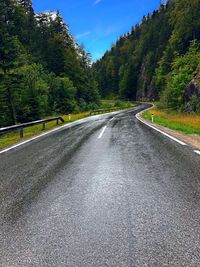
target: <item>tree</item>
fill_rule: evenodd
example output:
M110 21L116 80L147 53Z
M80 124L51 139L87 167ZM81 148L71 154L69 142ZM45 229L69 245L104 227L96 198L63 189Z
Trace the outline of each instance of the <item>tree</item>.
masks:
M1 94L0 99L0 125L7 124L16 124L16 106L18 91L17 93L18 79L18 69L27 61L27 57L23 47L17 38L9 36L9 34L5 34L2 39L0 46L0 77L1 75L0 84L0 90Z
M46 80L46 76L42 66L38 64L34 64L30 65L26 65L22 67L19 71L19 75L21 76L21 83L20 88L24 88L20 90L20 97L19 104L17 108L17 114L19 122L23 122L27 120L30 121L38 119L47 114L48 106L48 99L49 89L48 84Z
M8 125L38 119L44 116L62 112L75 112L79 110L78 104L83 108L87 109L91 103L99 104L99 96L97 87L91 67L91 59L89 54L83 48L76 44L67 24L64 21L59 11L55 12L46 12L35 15L32 6L32 0L2 0L0 3L0 126Z
M72 112L78 108L77 106L76 97L76 89L73 84L72 81L68 80L70 79L66 77L64 78L57 78L58 84L56 95L57 95L56 100L56 108L59 112L63 114L67 114Z
M171 108L177 110L179 110L183 108L185 103L184 102L184 93L186 88L189 83L194 77L197 71L197 69L200 64L200 53L199 44L195 41L193 41L190 46L188 52L184 55L179 56L173 61L172 66L172 70L168 78L167 84L162 94L161 99L163 105Z

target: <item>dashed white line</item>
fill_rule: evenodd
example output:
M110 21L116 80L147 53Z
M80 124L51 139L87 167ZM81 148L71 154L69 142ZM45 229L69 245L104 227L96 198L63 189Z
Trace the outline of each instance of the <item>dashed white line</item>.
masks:
M194 150L194 151L196 154L200 155L200 151L198 150Z
M160 133L176 142L180 144L180 145L187 146L187 144L170 135L160 130L153 126L148 123L147 123L144 121L139 117L140 113L139 112L136 116L137 119L146 125Z
M108 126L104 126L101 131L101 132L98 137L98 139L101 139L107 127ZM116 117L112 117L109 121L110 122Z
M19 143L15 145L13 145L10 147L0 151L0 154L2 154L14 149L23 145L31 142L42 137L50 134L54 132L60 131L61 129L66 128L66 129L71 127L75 125L77 125L77 123L81 123L85 121L88 118L85 118L78 120L74 122L69 123L65 125L59 127L52 130L50 130L44 133L37 136L31 138L25 141ZM99 116L98 114L97 116Z
M107 127L108 126L104 126L101 132L98 137L98 139L101 139Z

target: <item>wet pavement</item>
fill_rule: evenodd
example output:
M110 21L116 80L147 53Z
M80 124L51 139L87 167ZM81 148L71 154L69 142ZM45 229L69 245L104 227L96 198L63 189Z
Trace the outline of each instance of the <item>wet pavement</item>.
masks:
M156 132L135 119L135 114L145 106L113 114L101 115L88 118L41 138L0 155L0 266L25 267L33 266L37 267L99 267L103 266L122 267L139 267L148 266L157 267L168 266L172 267L176 266L193 267L200 266L200 156L195 154L191 148L182 146ZM100 138L102 128L107 127Z

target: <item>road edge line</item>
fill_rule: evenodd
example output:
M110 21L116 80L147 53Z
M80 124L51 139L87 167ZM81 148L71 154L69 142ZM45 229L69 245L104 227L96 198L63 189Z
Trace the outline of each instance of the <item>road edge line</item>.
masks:
M145 111L152 109L154 107L150 107L152 108L149 108L138 113L136 115L137 120L138 120L144 124L148 126L158 132L167 137L183 146L187 146L187 144L180 140L164 132L148 123L142 119L141 119L140 115Z
M81 123L85 121L90 118L98 117L104 115L113 115L117 114L122 111L124 111L125 110L120 110L118 111L112 112L90 116L77 120L73 122L71 122L59 127L48 131L42 134L36 135L38 136L31 137L31 138L21 142L15 144L2 150L0 150L0 155L10 151L11 150L26 144L31 142L35 140L43 137L54 132L61 130L64 128L70 128L72 126L76 125L77 123Z
M200 151L198 150L194 150L194 151L196 154L200 155Z

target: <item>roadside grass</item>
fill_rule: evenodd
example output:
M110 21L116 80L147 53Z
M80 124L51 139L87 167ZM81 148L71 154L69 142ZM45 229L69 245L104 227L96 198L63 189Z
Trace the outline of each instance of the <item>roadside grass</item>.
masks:
M2 135L0 135L0 149L2 149L8 147L17 143L22 142L32 137L39 135L48 131L59 127L60 126L56 124L56 121L46 123L45 130L42 130L42 125L38 125L30 127L24 129L24 137L20 139L19 132L20 131L17 131ZM129 102L125 102L117 100L102 100L101 106L100 107L101 109L106 108L111 108L115 107L120 109L118 110L120 110L133 107L136 106L136 105ZM70 115L71 117L69 121L69 115L61 115L65 122L59 125L64 125L71 122L90 116L90 112L88 111L89 112L85 112L77 114L72 114Z
M154 114L154 122L160 125L164 126L173 130L180 131L186 134L196 134L200 135L200 115L192 113L193 114L183 113L177 113L173 111L169 110L157 109L159 108L154 108L143 113L143 118L144 118L150 121L152 120L152 114Z
M37 125L30 127L24 129L24 137L20 139L19 132L20 131L16 131L0 136L0 149L10 146L19 142L25 141L26 140L32 137L39 135L48 131L59 127L60 126L56 124L56 120L52 122L46 123L45 130L42 130L42 125ZM88 112L83 112L85 113L74 114L70 114L71 118L69 121L69 116L67 115L62 115L62 117L65 121L66 122L59 125L64 125L70 122L71 122L84 118L88 117L91 114Z
M101 99L101 104L100 108L112 108L116 107L114 108L124 109L134 107L137 105L133 103L128 101L116 100L107 100L103 99L102 101Z

